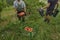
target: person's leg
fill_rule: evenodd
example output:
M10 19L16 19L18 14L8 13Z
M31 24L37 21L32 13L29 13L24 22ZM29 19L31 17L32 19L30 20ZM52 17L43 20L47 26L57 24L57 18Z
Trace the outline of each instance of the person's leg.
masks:
M22 22L25 22L25 16L22 16Z
M21 16L18 15L20 12L21 11L17 11L17 13L18 20L21 20Z
M44 21L49 23L50 22L50 18L52 14L52 11L51 10L47 11L49 10L46 11L45 20Z
M19 21L20 19L22 23L23 22L25 21L25 14L23 16L19 16L18 14ZM25 11L21 11L19 13L23 12Z
M18 15L17 14L18 20L21 20L21 17Z
M48 24L50 21L50 15L47 15L45 19L45 20Z
M44 21L48 23L50 22L50 12L47 11L46 13L45 20Z

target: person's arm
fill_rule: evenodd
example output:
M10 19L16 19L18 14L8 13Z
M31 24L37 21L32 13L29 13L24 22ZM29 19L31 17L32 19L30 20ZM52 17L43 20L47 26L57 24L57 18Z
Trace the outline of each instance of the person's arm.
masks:
M18 9L14 8L15 12L17 12L17 10Z
M53 12L55 12L55 10L57 10L59 5L58 1L57 4L56 4Z
M47 4L47 5L42 8L45 9L49 7L50 5L50 3Z
M57 9L59 5L59 3L56 4L54 9Z
M16 2L14 2L13 5L15 12L17 11L16 8L17 10L16 6Z
M26 12L26 7L24 7L24 11Z
M49 7L51 2L51 0L46 1L48 2L46 6L43 7L43 9L45 9Z
M23 1L23 5L24 11L26 14L26 5Z

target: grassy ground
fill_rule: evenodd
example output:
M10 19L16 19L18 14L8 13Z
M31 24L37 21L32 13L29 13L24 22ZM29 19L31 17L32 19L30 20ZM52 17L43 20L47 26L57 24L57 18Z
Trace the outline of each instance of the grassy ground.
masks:
M12 7L6 8L2 11L1 15L2 17L1 16L2 19L0 25L0 40L30 40L30 38L33 40L60 40L60 14L55 18L51 17L51 21L50 24L48 24L43 21L45 19L41 17L36 9L38 8L36 7L39 7L38 1L34 0L33 1L33 2L31 1L28 1L29 3L28 4L30 4L30 2L31 2L33 3L31 3L32 4L31 7L32 7L31 10L32 8L31 13L29 16L26 16L25 21L25 23L23 23L19 22L19 21L16 16L16 14L13 8ZM24 29L24 27L26 27L27 26L34 28L33 29L32 36L31 38L28 31L27 33ZM35 2L37 3L34 3ZM38 4L38 5L37 6L37 4Z

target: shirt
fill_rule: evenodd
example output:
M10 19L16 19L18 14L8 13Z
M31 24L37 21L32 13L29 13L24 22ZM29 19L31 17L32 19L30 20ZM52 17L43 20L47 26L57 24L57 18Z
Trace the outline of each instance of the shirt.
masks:
M14 8L16 8L20 7L21 8L25 8L26 6L24 2L25 1L20 0L19 4L17 0L15 0L14 3ZM20 5L20 6L19 7L19 5Z

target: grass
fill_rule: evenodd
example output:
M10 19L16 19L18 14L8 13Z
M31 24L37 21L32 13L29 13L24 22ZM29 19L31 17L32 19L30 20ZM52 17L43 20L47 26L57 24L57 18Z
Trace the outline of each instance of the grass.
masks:
M17 19L15 11L14 11L13 7L6 8L2 11L1 15L3 16L1 18L2 18L2 20L0 24L0 40L30 40L30 35L29 35L29 32L27 32L24 30L24 27L30 26L29 27L32 27L33 28L33 32L32 32L32 40L60 40L60 14L56 18L54 18L52 16L50 24L48 24L43 21L44 18L43 18L39 15L38 11L36 9L40 7L39 3L38 2L37 0L33 0L33 2L31 0L29 0L30 1L26 0L26 3L28 1L29 3L28 4L30 4L31 3L32 5L31 5L31 8L32 10L31 10L31 14L29 16L26 16L26 18L25 18L25 23L20 23L19 20ZM37 2L34 4L34 2ZM32 2L32 3L31 2Z

